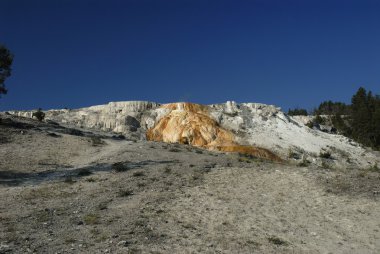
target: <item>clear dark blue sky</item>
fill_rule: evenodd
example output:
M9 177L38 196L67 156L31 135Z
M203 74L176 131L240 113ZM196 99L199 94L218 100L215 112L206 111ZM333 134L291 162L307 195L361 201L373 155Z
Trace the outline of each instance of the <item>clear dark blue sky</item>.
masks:
M0 0L0 42L6 45L15 55L12 77L5 81L10 93L0 99L0 110L44 108L74 108L125 100L147 100L159 102L188 101L200 103L215 103L233 100L240 102L259 102L281 106L285 110L295 106L311 108L328 99L349 102L352 95L361 85L379 95L380 91L380 2L361 0L304 0L294 1L252 0L248 1L168 0L101 0Z

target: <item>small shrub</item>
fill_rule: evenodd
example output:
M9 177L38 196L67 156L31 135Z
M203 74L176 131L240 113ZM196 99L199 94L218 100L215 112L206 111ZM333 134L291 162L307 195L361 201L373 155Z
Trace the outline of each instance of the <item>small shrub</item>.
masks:
M133 191L131 190L119 190L118 196L121 197L125 197L133 195Z
M172 169L168 166L164 168L164 172L168 174L172 172Z
M134 172L133 175L135 177L140 177L145 175L144 172L140 171L136 171L138 172Z
M291 159L300 159L300 158L299 154L295 152L291 149L289 147L288 154L288 158Z
M129 170L129 169L126 163L124 162L117 162L113 164L112 165L112 170L116 171L117 172L124 172L128 170Z
M172 152L180 152L180 150L176 148L170 148L169 151Z
M377 163L376 163L368 169L371 171L376 172L380 172L380 168L379 168Z
M32 117L36 117L37 120L41 122L42 121L43 121L45 117L45 113L41 111L43 110L41 109L40 107L37 111L32 114Z
M314 123L311 121L310 121L304 125L306 125L306 126L312 129L314 127Z
M91 169L85 168L83 168L78 171L78 176L87 176L92 174L93 173L89 170Z
M64 181L66 183L71 184L75 183L75 182L71 176L69 176L65 178Z
M331 166L327 163L323 161L321 165L322 168L327 169L331 169Z
M302 162L301 162L297 165L300 167L307 167L310 163L311 162L305 159L303 159Z
M327 151L323 152L325 151L321 151L319 156L322 158L329 159L331 158L331 153Z
M105 143L101 138L96 136L92 136L91 139L92 146L95 146L104 145Z
M64 240L66 244L72 244L76 242L76 239L72 237L66 237Z
M317 115L314 119L314 123L319 124L324 124L325 123L325 119L323 118L319 115Z
M276 245L288 245L288 243L286 241L274 236L272 236L268 238L269 242L270 242Z
M98 204L97 208L100 210L105 210L109 207L107 205L109 204L107 202L103 202L99 204Z
M138 182L140 183L137 183L137 186L140 188L142 188L146 186L146 184L142 182Z
M62 137L62 136L55 133L48 133L47 135L51 137L56 138Z
M99 216L95 214L88 214L84 216L83 221L86 223L84 224L90 225L94 225L99 223Z

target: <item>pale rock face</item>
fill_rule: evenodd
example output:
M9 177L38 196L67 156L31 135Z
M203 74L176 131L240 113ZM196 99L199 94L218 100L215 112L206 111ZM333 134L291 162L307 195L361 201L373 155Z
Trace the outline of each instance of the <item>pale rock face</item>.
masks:
M187 117L179 116L186 110L201 110L221 128L234 136L233 141L241 145L256 146L266 148L287 159L290 153L298 153L301 158L305 158L315 164L321 164L322 160L319 156L320 152L327 151L331 152L334 159L333 163L343 167L353 165L368 167L376 162L380 164L380 160L353 141L341 135L329 134L308 128L305 124L309 121L310 117L291 117L282 112L280 108L274 106L257 103L244 103L238 104L232 101L221 104L213 104L208 106L193 104L177 103L162 105L158 103L143 101L130 101L126 102L111 102L107 104L71 110L53 110L45 111L47 119L65 124L126 134L132 134L144 139L148 130L152 129L170 114L178 115L171 120L172 131L166 130L164 141L175 142L180 139L176 125L189 126ZM207 129L214 124L206 126L199 126L202 133L206 139L215 140L215 130ZM11 111L10 114L26 117L32 117L33 111ZM189 137L194 135L194 128L185 127L181 134ZM135 126L137 121L140 126ZM196 122L191 122L195 126ZM132 117L136 122L132 121Z

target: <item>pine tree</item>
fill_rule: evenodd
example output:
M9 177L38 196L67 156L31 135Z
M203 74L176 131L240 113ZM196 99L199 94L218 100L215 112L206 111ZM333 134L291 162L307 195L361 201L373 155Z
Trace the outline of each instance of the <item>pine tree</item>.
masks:
M11 75L11 67L13 60L13 56L9 50L4 46L0 44L0 95L2 94L6 94L7 92L7 90L4 83L7 78Z
M376 148L380 146L380 100L379 96L373 96L371 90L367 93L365 89L361 87L358 91L352 98L352 137L358 141L366 145L371 146Z

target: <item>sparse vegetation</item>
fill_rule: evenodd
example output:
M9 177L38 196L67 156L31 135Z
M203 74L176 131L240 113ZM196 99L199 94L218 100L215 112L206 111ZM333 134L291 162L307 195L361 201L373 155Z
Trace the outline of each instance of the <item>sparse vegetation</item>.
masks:
M314 127L314 123L311 121L310 121L306 123L306 126L312 129Z
M83 217L83 222L84 220L85 224L90 225L94 225L99 223L99 216L96 214L91 213L89 214L88 214Z
M88 168L81 168L78 172L78 174L76 175L81 176L87 176L92 174L91 170Z
M145 176L144 172L140 171L137 171L133 173L134 178L135 177L138 177Z
M288 245L288 242L284 240L281 239L281 238L274 236L270 236L272 237L268 237L268 241L276 245L286 245L284 246Z
M86 181L89 182L96 182L96 179L92 177L88 178L86 178Z
M106 210L108 207L108 202L102 202L98 204L97 208L100 210Z
M324 161L322 161L321 167L325 169L331 169L331 165Z
M45 114L40 107L37 111L32 114L32 117L35 117L39 122L40 120L40 122L44 120L45 116Z
M172 171L172 169L168 166L167 166L164 168L164 172L167 174L171 173Z
M289 109L288 111L288 115L292 116L296 116L300 115L307 116L308 114L306 109L296 108L294 109Z
M380 172L380 168L379 168L377 163L376 163L368 169L371 171L376 172Z
M288 158L291 159L300 159L300 157L298 153L294 151L290 148L289 147L288 154Z
M113 170L117 172L124 172L128 170L129 170L129 168L127 162L117 162L113 164L112 165L112 170Z
M65 183L71 184L75 183L75 182L71 176L67 176L64 180Z
M321 151L319 155L321 158L330 159L331 157L331 152L327 151Z
M310 165L310 161L308 161L308 160L304 158L298 165L300 167L306 167Z
M132 190L126 189L128 190L119 190L118 195L120 197L125 197L130 196L134 194Z
M96 136L93 136L90 138L92 146L97 146L104 145L105 143L100 137Z

